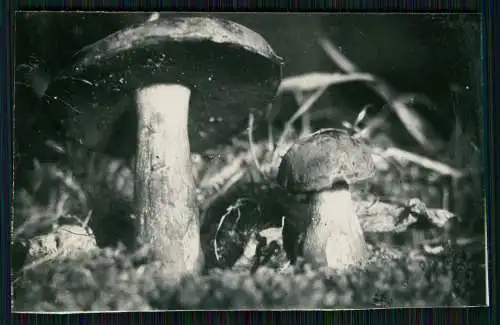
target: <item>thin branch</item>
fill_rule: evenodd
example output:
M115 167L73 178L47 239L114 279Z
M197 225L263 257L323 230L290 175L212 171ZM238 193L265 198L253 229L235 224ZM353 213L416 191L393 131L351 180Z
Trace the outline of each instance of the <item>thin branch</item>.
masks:
M286 123L284 128L279 138L275 147L275 153L272 160L274 162L278 157L280 147L283 145L287 137L290 133L293 128L293 123L312 107L312 106L326 90L327 86L319 89L307 99L295 113Z
M437 172L441 174L441 175L450 176L455 178L459 178L463 176L462 172L452 167L447 165L430 159L426 157L402 150L398 148L392 147L382 152L381 155L385 157L390 157L399 160L404 160L412 162L419 165L423 167Z
M251 112L249 116L248 133L248 140L251 154L256 167L262 175L264 175L263 174L255 149L255 144L253 138L254 118L254 116Z
M23 273L27 271L35 268L58 257L63 254L63 250L59 249L58 250L50 254L40 258L25 266L21 269L21 273L22 271Z
M246 200L243 199L238 199L236 203L233 205L228 207L226 211L219 221L216 231L215 235L214 236L213 245L215 256L218 262L221 258L221 257L218 252L218 248L217 237L220 230L227 216L233 211L240 208L242 202Z
M436 146L432 141L428 141L421 131L422 129L422 123L417 123L421 120L412 109L407 106L405 102L398 98L397 93L390 85L375 77L372 82L366 82L364 83L384 100L403 123L408 132L426 149L433 151L436 151ZM330 58L336 63L338 67L346 73L359 73L358 68L336 49L332 42L325 37L321 37L318 41L319 44Z
M264 144L260 143L254 146L254 151L249 150L239 155L229 164L224 166L218 171L212 175L205 174L200 181L199 188L205 190L215 188L231 179L234 175L240 172L243 168L242 166L252 161L254 155L257 157L261 155L264 150Z
M239 170L239 171L232 175L226 182L223 187L208 199L205 202L202 206L203 211L204 210L208 208L211 205L220 197L227 193L245 174L245 171L241 170Z
M358 71L359 69L349 60L337 50L331 41L324 37L323 37L318 40L319 44L334 63L336 63L340 69L347 73L353 73Z

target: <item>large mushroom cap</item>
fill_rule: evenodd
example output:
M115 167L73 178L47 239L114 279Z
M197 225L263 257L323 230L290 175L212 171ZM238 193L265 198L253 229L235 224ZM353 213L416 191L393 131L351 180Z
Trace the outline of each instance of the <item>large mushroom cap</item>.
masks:
M249 29L231 21L205 17L179 17L148 22L121 30L83 49L75 55L74 64L62 72L49 88L48 94L57 97L56 103L61 103L66 115L65 123L69 137L94 149L102 149L106 146L114 124L125 111L132 109L134 90L156 83L176 83L190 88L191 94L189 129L192 151L200 151L226 138L230 134L242 127L251 109L256 109L255 115L263 114L259 109L274 96L281 77L282 59L277 56L263 37ZM130 134L135 136L135 125L120 125Z
M334 130L327 129L319 131L299 141L290 148L282 159L277 176L278 183L292 193L315 192L330 188L335 181L344 180L349 184L370 177L374 171L374 166L368 146L359 140L355 140L347 134Z

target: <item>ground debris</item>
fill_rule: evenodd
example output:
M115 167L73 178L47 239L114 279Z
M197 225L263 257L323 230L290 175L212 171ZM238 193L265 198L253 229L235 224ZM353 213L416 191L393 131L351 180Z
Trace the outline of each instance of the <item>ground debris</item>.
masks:
M433 209L427 208L425 204L419 199L413 198L402 204L394 204L382 202L375 202L361 201L356 203L357 210L364 232L382 232L386 231L399 232L407 230L411 226L417 224L424 224L429 228L435 227L440 228L444 227L448 221L456 218L455 214L443 209Z

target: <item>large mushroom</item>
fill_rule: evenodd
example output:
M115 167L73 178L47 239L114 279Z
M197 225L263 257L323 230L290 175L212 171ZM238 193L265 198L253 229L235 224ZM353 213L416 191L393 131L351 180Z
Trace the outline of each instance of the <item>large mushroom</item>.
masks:
M373 175L374 169L369 148L361 142L340 131L328 129L319 131L293 145L284 155L280 165L277 177L278 182L289 194L293 195L295 203L287 207L283 236L284 248L293 264L299 255L316 267L325 266L340 269L361 263L366 260L368 252L363 232L351 197L350 184Z
M227 138L245 123L252 108L257 116L264 115L259 109L274 96L281 77L282 59L276 55L265 39L251 30L234 22L206 17L179 17L160 20L155 20L121 30L81 50L75 57L75 63L55 80L47 93L68 108L64 122L69 137L94 150L109 150L121 145L129 155L135 154L135 203L137 216L141 223L140 239L150 245L175 278L198 270L202 263L199 232L199 209L195 196L195 186L191 171L190 152L201 152ZM121 135L119 139L111 140L117 134Z

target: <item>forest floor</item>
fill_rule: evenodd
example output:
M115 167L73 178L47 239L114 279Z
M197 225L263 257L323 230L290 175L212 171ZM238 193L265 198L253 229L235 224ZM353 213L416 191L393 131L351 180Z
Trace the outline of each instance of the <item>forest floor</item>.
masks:
M481 153L457 127L444 152L429 160L409 148L399 149L396 140L404 131L372 141L374 150L387 159L378 160L376 176L352 188L371 254L368 264L341 272L325 268L317 269L301 260L288 267L279 238L282 215L280 208L281 197L273 184L276 166L275 153L298 138L300 133L292 131L282 139L260 137L252 138L252 124L247 131L235 137L231 143L193 157L194 174L199 188L198 197L202 214L202 247L205 257L205 269L201 275L187 277L179 284L170 284L167 270L159 267L147 246L134 247L133 184L133 172L127 162L95 154L81 148L52 143L47 149L61 152L60 158L50 162L35 162L29 178L26 171L17 171L28 183L15 187L14 200L13 265L14 311L84 311L174 309L347 309L356 308L463 306L484 305L486 301L485 223L483 210ZM251 256L245 260L241 254L268 230L267 257ZM408 224L397 231L393 220L406 213ZM442 176L450 171L450 165L465 173L460 179ZM297 120L309 109L299 102ZM311 85L311 80L300 80L291 88ZM388 221L390 225L385 230L375 229ZM281 139L283 146L272 147ZM431 222L421 225L423 218Z
M389 234L394 238L366 234L372 256L368 265L343 272L327 269L315 269L302 261L285 269L286 259L281 247L273 251L265 261L241 260L241 254L258 233L267 228L279 230L281 218L275 204L278 200L268 180L260 179L246 147L231 145L218 152L219 157L199 169L198 182L205 185L200 190L200 203L204 208L203 247L207 267L203 274L186 278L180 285L169 285L168 270L160 269L146 247L131 250L122 245L104 248L101 240L101 249L92 244L78 254L66 255L58 249L61 239L53 234L70 225L82 226L86 215L75 213L81 206L80 192L88 196L89 185L94 189L92 202L93 218L97 219L108 212L105 207L131 204L126 200L121 200L95 192L97 178L74 179L75 165L48 163L35 168L36 191L18 190L16 218L25 220L37 216L17 242L18 252L24 252L52 233L54 243L49 256L27 259L22 253L14 256L18 271L14 274L14 301L16 310L56 311L75 310L221 309L268 308L334 309L392 307L480 305L485 303L485 239L479 225L475 231L450 212L447 218L461 226L427 226L422 229L408 227L401 232ZM438 185L432 185L431 173L413 163L403 167L386 166L372 179L353 190L359 206L378 204L389 206L394 217L399 208L416 198L430 211L442 211L442 191ZM120 235L125 238L127 222L115 218L108 222L108 228L120 229ZM127 184L131 174L121 173L115 184ZM372 211L371 218L359 217L369 223L381 216ZM214 242L217 235L219 247L215 255ZM381 203L382 198L390 198L388 203ZM213 185L217 177L221 184Z

